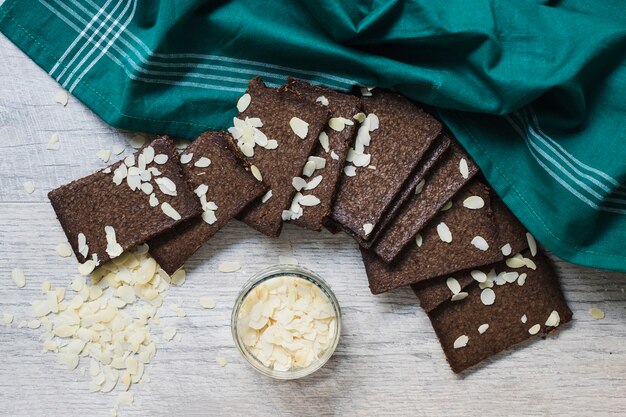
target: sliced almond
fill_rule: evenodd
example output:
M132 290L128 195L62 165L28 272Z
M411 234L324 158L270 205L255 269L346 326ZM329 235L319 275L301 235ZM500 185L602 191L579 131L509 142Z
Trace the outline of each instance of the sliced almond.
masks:
M178 211L173 208L168 202L164 202L161 204L161 208L164 214L176 221L180 220L182 218Z
M244 112L249 106L251 102L251 98L250 94L246 93L245 94L241 96L238 100L236 105L237 109L240 113Z
M485 251L489 249L489 246L486 240L481 236L476 236L472 239L471 243L473 246L482 251Z
M309 124L301 119L297 117L292 117L289 122L290 126L295 134L302 139L306 138L308 134L308 130Z
M260 182L264 180L263 179L260 171L256 165L251 165L250 168L251 172L256 179Z
M451 232L448 227L444 222L442 222L438 224L436 229L439 237L443 242L447 243L451 243L452 241L452 236Z

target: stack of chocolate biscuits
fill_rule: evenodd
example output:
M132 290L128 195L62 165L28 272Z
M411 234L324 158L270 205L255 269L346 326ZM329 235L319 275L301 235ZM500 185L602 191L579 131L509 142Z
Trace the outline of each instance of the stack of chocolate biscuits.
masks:
M537 250L536 242L486 184L472 160L434 117L399 94L379 89L365 89L362 98L292 79L279 89L267 88L260 78L254 78L236 106L238 111L228 132L205 132L179 155L171 139L161 136L131 156L89 176L51 191L49 197L81 267L81 273L88 274L98 265L142 243L148 243L150 252L165 272L172 274L222 227L235 217L266 236L279 237L284 221L314 231L347 232L360 246L371 291L376 294L411 285L430 319L452 369L457 373L533 335L549 333L572 318L549 260Z

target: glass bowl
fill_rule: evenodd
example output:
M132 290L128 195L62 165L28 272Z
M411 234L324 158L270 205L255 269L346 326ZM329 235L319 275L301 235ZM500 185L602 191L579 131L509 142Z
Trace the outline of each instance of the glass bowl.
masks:
M285 380L301 378L311 374L321 368L333 354L340 338L341 322L341 312L339 304L334 294L327 283L318 275L314 272L298 265L281 264L269 267L258 272L245 283L235 303L231 317L231 330L234 342L242 355L253 368L264 375L277 379ZM278 370L265 365L251 353L242 340L238 327L240 311L245 299L258 285L272 279L286 276L304 279L318 287L328 300L333 309L335 316L335 326L334 333L327 348L307 367L294 367L287 370Z

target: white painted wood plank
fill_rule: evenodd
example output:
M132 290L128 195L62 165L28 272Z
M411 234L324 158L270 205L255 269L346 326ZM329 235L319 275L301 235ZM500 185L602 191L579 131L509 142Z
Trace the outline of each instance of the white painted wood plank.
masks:
M464 376L455 376L449 369L426 315L421 311L411 291L403 289L379 296L371 296L356 244L348 236L309 233L288 225L280 239L269 239L236 222L221 232L188 263L189 277L183 286L169 289L162 312L164 323L175 326L183 336L182 342L159 342L157 358L146 368L153 382L134 387L135 405L121 410L119 415L146 416L253 415L257 416L348 415L485 415L489 416L600 415L626 415L626 274L582 268L558 261L562 284L576 320L556 337L531 343L498 356ZM14 312L17 322L30 319L30 302L41 297L41 283L48 279L55 285L67 285L77 274L74 258L58 258L53 248L65 239L45 195L50 189L103 167L95 152L128 142L130 135L110 128L72 97L66 109L53 101L58 85L5 39L0 37L0 210L0 312ZM280 383L256 374L239 356L230 337L229 315L239 288L254 271L276 262L279 255L291 255L329 280L343 308L344 330L338 350L327 366L308 379ZM59 365L54 354L42 353L39 330L17 329L15 324L0 328L0 415L21 416L108 415L117 394L88 394L88 379ZM239 260L244 268L233 274L218 273L217 266L223 260ZM12 267L24 268L27 286L18 290L9 278ZM61 134L61 150L47 151L44 146L53 132ZM218 301L215 310L202 310L196 300L204 294ZM178 319L170 307L180 296L188 317ZM586 311L593 305L606 311L606 319L595 322ZM22 184L29 179L38 187L32 195L25 194ZM222 369L214 362L217 355L227 357L229 364ZM159 328L154 329L156 340L161 340Z

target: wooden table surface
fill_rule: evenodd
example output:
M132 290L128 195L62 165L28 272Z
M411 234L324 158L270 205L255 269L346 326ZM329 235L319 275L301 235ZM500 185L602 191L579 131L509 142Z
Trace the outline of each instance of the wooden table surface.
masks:
M164 342L159 327L153 328L158 354L146 368L152 382L134 386L135 405L118 410L124 416L214 416L222 415L285 416L322 415L577 416L626 415L626 274L577 267L557 260L564 292L574 313L574 322L546 341L537 340L505 352L459 377L451 372L427 318L409 288L378 296L371 296L356 244L345 235L315 234L288 225L279 239L269 239L235 221L213 238L187 265L188 277L183 286L169 288L161 312L165 324L176 327L183 340ZM66 108L53 101L61 87L0 34L0 313L13 313L16 321L10 326L0 325L0 414L8 416L58 416L75 415L108 416L119 392L89 394L88 378L57 363L56 353L42 353L41 330L18 328L19 322L31 319L30 302L42 298L41 282L49 280L56 286L66 286L77 274L76 259L57 257L54 246L66 240L45 194L53 188L104 167L96 152L120 144L132 152L128 142L131 134L112 129L71 96ZM314 269L330 282L343 308L344 329L338 349L328 364L313 376L299 381L283 382L271 380L255 372L242 360L231 339L229 321L234 299L245 280L258 269L277 262L279 255L295 256L302 265ZM242 262L243 269L233 274L218 273L216 265L225 260ZM24 269L27 285L18 290L9 274L14 266ZM198 303L198 296L212 296L218 303L214 310L203 310ZM53 132L60 134L60 150L45 150L45 146ZM607 313L604 320L593 320L587 311L595 306ZM181 319L174 314L173 305L181 299L188 316ZM31 180L37 189L28 195L22 185ZM217 356L225 357L229 363L223 368L214 361Z

